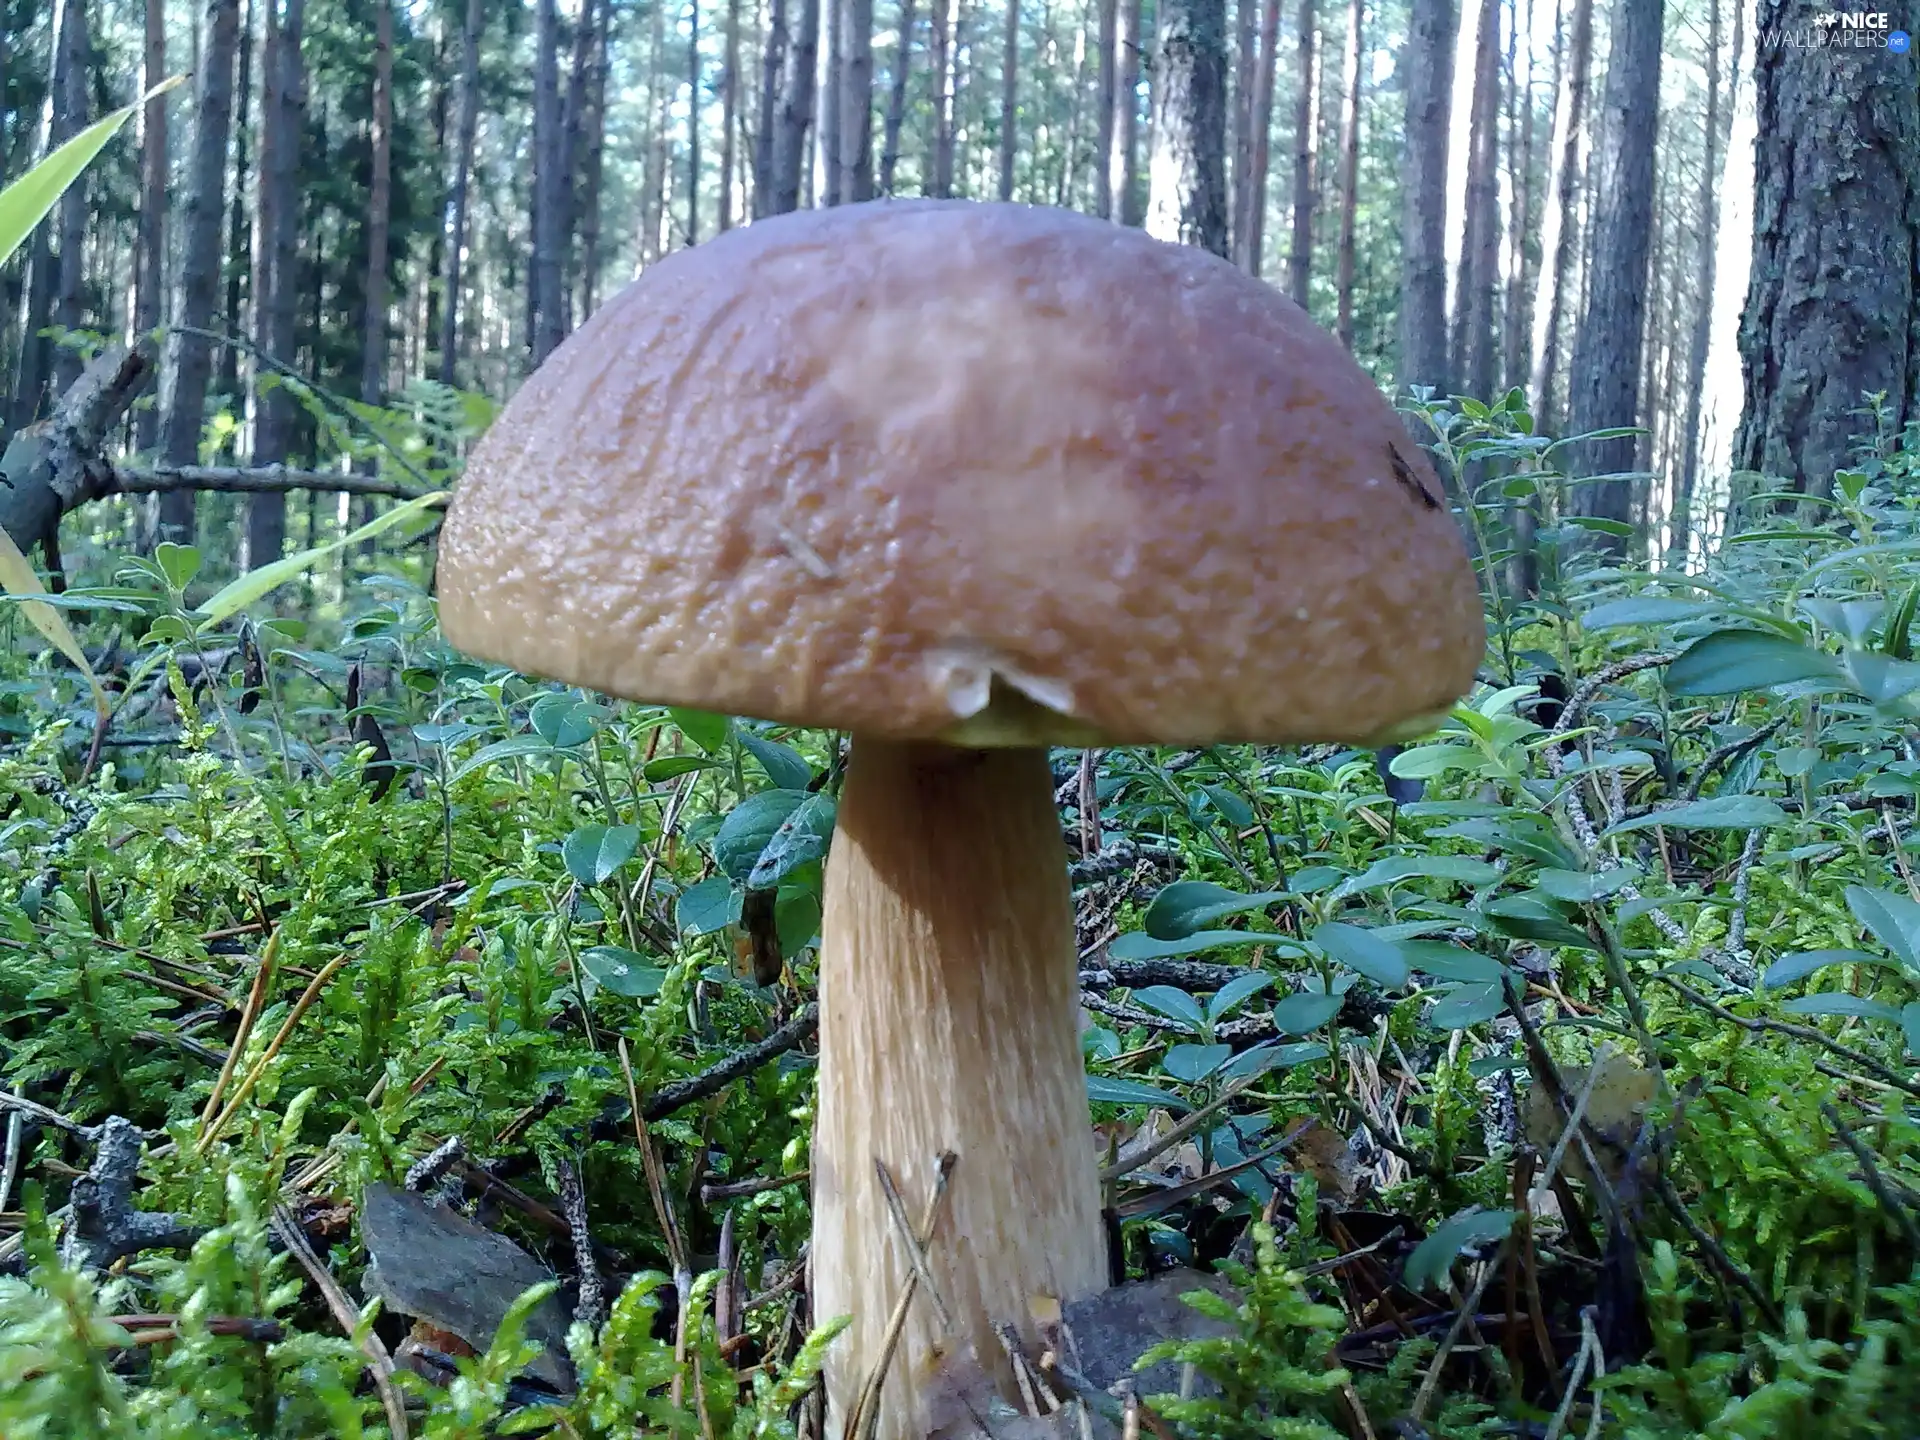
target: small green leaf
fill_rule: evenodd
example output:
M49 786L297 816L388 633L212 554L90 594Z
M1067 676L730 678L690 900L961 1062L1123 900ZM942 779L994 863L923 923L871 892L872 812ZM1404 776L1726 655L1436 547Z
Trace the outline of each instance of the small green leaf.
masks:
M1570 903L1588 904L1613 895L1633 881L1635 874L1633 868L1618 864L1614 868L1597 873L1549 868L1540 870L1535 877L1536 887L1552 898Z
M711 847L716 862L724 873L741 884L746 884L774 836L792 813L811 797L803 790L776 789L757 792L747 797L728 814L713 837Z
M1453 943L1416 939L1397 942L1403 956L1410 968L1444 981L1474 984L1500 984L1506 969L1497 960Z
M572 748L583 743L594 735L603 717L603 713L598 706L578 695L568 692L553 692L540 696L529 709L529 721L534 731L556 748Z
M201 564L201 555L195 547L162 541L155 547L154 558L168 582L176 591L184 591L197 573Z
M1174 1078L1188 1084L1198 1083L1219 1068L1232 1054L1231 1047L1224 1044L1202 1044L1180 1043L1170 1047L1162 1061L1163 1068Z
M1914 1001L1904 1006L1901 1012L1901 1022L1904 1040L1908 1053L1920 1058L1920 1001Z
M1325 1045L1317 1041L1286 1043L1268 1041L1242 1052L1219 1069L1220 1078L1228 1080L1242 1080L1278 1069L1287 1068L1325 1058L1330 1052Z
M1637 596L1609 602L1596 606L1583 616L1581 622L1583 628L1590 631L1639 625L1658 625L1697 618L1725 607L1708 602L1651 596Z
M1450 1030L1463 1029L1495 1018L1506 1006L1503 988L1498 984L1463 984L1433 1005L1428 1017L1430 1023L1437 1029Z
M1893 892L1872 890L1858 885L1849 885L1844 892L1849 908L1861 925L1885 946L1908 972L1920 979L1920 905L1906 895Z
M454 784L473 772L504 760L531 755L551 755L554 749L545 738L535 734L523 734L490 744L477 751L455 768L449 778L449 784Z
M1666 688L1674 695L1701 696L1726 695L1791 683L1822 682L1835 689L1847 689L1847 680L1837 661L1822 652L1781 635L1747 629L1719 630L1696 641L1667 667Z
M666 970L646 964L645 958L636 952L617 946L603 945L588 948L580 952L579 959L582 968L602 987L616 994L632 998L649 998L657 994L666 976Z
M823 793L809 795L793 809L770 838L746 879L747 886L757 889L771 888L799 866L821 857L827 851L835 824L836 806L832 797Z
M1187 992L1170 986L1156 985L1134 991L1132 998L1136 1004L1171 1020L1194 1033L1201 1033L1205 1028L1205 1017L1198 1002Z
M569 874L583 885L596 885L604 882L633 857L639 843L639 826L630 824L614 826L592 824L576 829L563 844L562 855Z
M1408 978L1407 962L1396 945L1361 927L1340 922L1333 922L1317 926L1310 938L1330 959L1356 972L1383 989L1390 990L1404 987Z
M1544 945L1573 947L1592 950L1598 949L1591 935L1584 929L1572 924L1536 892L1522 895L1503 897L1485 905L1482 910L1490 923L1503 935Z
M645 780L650 783L656 783L699 771L723 768L718 762L704 757L683 754L657 757L644 765L642 773Z
M716 754L724 748L731 730L731 722L727 717L699 710L676 707L670 707L667 712L675 726L690 740L709 754Z
M1206 1006L1208 1022L1216 1024L1254 995L1271 985L1273 976L1260 972L1251 972L1231 980L1211 997Z
M717 875L693 884L679 895L675 908L675 920L679 933L684 937L713 933L739 921L742 911L742 894L726 876Z
M1433 779L1453 770L1475 770L1485 763L1485 757L1478 751L1468 746L1446 743L1438 743L1406 749L1393 757L1388 768L1394 776L1404 779Z
M1440 1225L1416 1247L1407 1260L1403 1274L1403 1282L1409 1290L1417 1292L1430 1288L1445 1277L1457 1255L1466 1248L1505 1238L1510 1233L1517 1213L1509 1209L1484 1211L1476 1208L1458 1214Z
M1300 1035L1316 1029L1330 1021L1341 1009L1344 1000L1341 996L1302 991L1284 998L1273 1007L1271 1019L1276 1029L1282 1035Z
M1237 945L1256 944L1294 944L1293 937L1280 933L1226 930L1203 930L1177 940L1159 941L1142 932L1130 932L1117 938L1108 948L1112 958L1127 960L1159 959L1198 953Z
M807 761L791 746L750 733L742 732L739 737L743 746L759 763L774 787L786 789L807 789L813 778L813 771Z
M1335 892L1337 898L1392 886L1414 878L1441 879L1458 885L1475 886L1489 884L1498 880L1502 872L1494 865L1467 857L1425 854L1384 858L1375 862L1362 874L1347 881Z
M1780 1008L1786 1013L1806 1016L1868 1018L1900 1023L1902 1014L1891 1006L1845 992L1819 992L1783 1001Z
M1788 818L1785 811L1775 802L1757 795L1719 795L1628 819L1610 827L1602 834L1610 836L1659 827L1671 829L1760 829L1784 824Z
M1182 1110L1191 1108L1186 1102L1170 1092L1141 1081L1120 1077L1092 1074L1086 1076L1089 1101L1124 1106L1142 1106Z
M400 503L364 525L333 540L258 567L232 581L195 608L203 633L248 605L261 599L278 587L297 578L317 562L343 550L368 542L389 530L447 502L449 491L440 490Z
M1769 966L1761 980L1761 988L1778 989L1795 983L1828 966L1852 963L1883 965L1887 963L1886 959L1863 951L1843 949L1828 949L1800 953L1782 957Z
M1209 882L1178 881L1161 888L1142 918L1146 933L1156 940L1173 941L1188 938L1207 925L1234 914L1263 909L1289 898L1286 892L1276 891L1243 894Z

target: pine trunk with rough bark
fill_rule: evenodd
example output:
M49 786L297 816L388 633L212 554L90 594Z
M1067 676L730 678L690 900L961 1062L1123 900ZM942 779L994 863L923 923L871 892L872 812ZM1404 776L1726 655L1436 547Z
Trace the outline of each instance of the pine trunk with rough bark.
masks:
M879 194L889 196L893 195L913 57L913 37L916 20L915 0L900 0L897 25L898 33L887 110L885 116L878 185Z
M233 97L233 158L225 258L226 285L223 314L228 332L239 336L252 333L249 309L251 302L252 209L249 200L249 177L257 160L250 144L252 125L251 110L256 48L254 42L255 0L245 0L238 32L238 77L230 87ZM226 345L218 348L213 382L216 393L233 398L235 405L242 403L241 355L239 346ZM241 432L237 427L229 433L217 453L223 461L238 463ZM196 26L196 68L201 28Z
M359 390L362 403L377 404L384 395L387 360L388 252L392 198L392 120L393 30L392 0L377 0L371 127L371 171L368 196L367 240L362 367Z
M780 99L778 125L772 149L772 176L767 213L776 215L798 209L802 178L815 104L817 53L822 0L800 0L799 18L786 59L785 75Z
M94 187L85 171L62 194L57 217L58 263L52 311L53 324L77 332L87 325L85 267L90 195ZM85 0L65 0L60 35L60 63L56 68L54 146L71 138L87 126L89 111L90 28ZM53 373L55 394L63 394L79 377L85 363L81 352L64 344L55 350Z
M559 73L559 20L556 0L538 0L536 11L536 62L533 103L533 173L531 226L530 349L532 363L538 367L559 344L564 334L564 291L567 176L564 167L564 132Z
M180 262L174 306L174 327L168 331L161 374L161 455L168 465L187 465L198 461L205 402L212 373L211 342L195 332L211 329L220 280L222 222L225 217L225 179L239 33L239 0L207 0L204 19L205 38L195 86L193 138L180 217ZM191 544L195 520L193 491L180 490L162 495L159 538Z
M1110 185L1115 194L1114 209L1120 222L1129 226L1140 226L1145 216L1138 176L1140 147L1138 91L1142 65L1143 0L1118 0L1117 63L1113 149L1109 158Z
M1705 60L1707 89L1702 149L1703 159L1698 198L1694 311L1687 353L1686 408L1679 435L1680 465L1676 479L1669 527L1668 568L1684 568L1690 549L1693 498L1702 454L1701 418L1713 319L1720 199L1719 174L1726 141L1723 124L1720 51L1723 31L1722 0L1709 0L1709 46ZM1730 83L1739 75L1743 45L1744 3L1734 0L1734 39L1726 71Z
M1536 429L1543 434L1555 431L1558 412L1558 362L1565 317L1570 311L1568 292L1580 237L1579 212L1580 183L1585 169L1583 142L1587 126L1586 105L1591 69L1593 0L1574 0L1557 94L1550 160L1552 171L1547 190L1541 232L1542 265L1533 308L1532 370L1530 388Z
M1096 128L1092 205L1093 213L1100 218L1109 219L1113 216L1114 184L1111 159L1114 150L1118 10L1117 0L1096 0L1097 20L1095 97Z
M263 70L260 163L255 216L254 308L256 360L252 462L257 466L284 463L291 450L295 417L293 399L283 384L265 382L279 377L274 365L292 365L299 294L297 267L301 212L298 178L305 109L305 74L302 51L305 0L281 0L278 6L269 4ZM285 494L250 495L242 569L251 569L279 558L284 548L286 524Z
M1159 238L1192 244L1225 257L1230 248L1225 177L1227 77L1225 0L1160 0L1160 41L1154 69L1154 149L1146 229Z
M609 53L611 12L604 4L597 12L590 43L577 161L577 193L570 211L574 218L578 242L578 303L574 312L578 322L584 322L596 308L600 285L602 216L601 212L606 128L606 89L610 60Z
M842 0L846 8L843 20L843 53L841 107L841 198L844 203L859 203L873 198L872 119L874 0Z
M1317 22L1314 0L1303 0L1298 22L1298 60L1292 188L1291 242L1287 292L1303 309L1308 305L1310 292L1315 191L1315 159L1317 146L1319 77L1316 60Z
M1233 36L1229 166L1227 178L1234 252L1237 256L1240 230L1239 218L1245 207L1245 192L1251 169L1254 75L1258 60L1256 36L1260 0L1235 0Z
M440 351L439 378L443 384L456 385L464 274L464 251L468 241L468 225L473 163L479 116L479 52L484 20L483 0L467 0L463 25L454 175L449 199L450 229L446 247L446 270L440 319L439 347Z
M1465 393L1484 401L1491 401L1496 382L1495 312L1498 289L1499 204L1497 166L1499 99L1499 0L1482 0L1476 32L1475 69L1471 98L1469 146L1465 193L1465 230L1459 258L1451 369Z
M686 236L688 245L697 244L700 237L699 207L702 172L701 133L703 72L700 50L700 23L699 0L689 0L689 35L686 61L690 100L687 125L688 151L688 171Z
M1450 108L1459 19L1456 0L1413 0L1405 58L1406 158L1403 174L1402 299L1400 314L1400 381L1405 385L1431 386L1442 396L1451 391L1446 304L1446 228Z
M1661 0L1618 0L1611 18L1612 43L1605 87L1603 125L1596 158L1594 232L1587 298L1569 368L1569 428L1575 432L1637 424L1649 259L1652 238L1657 126L1648 119L1658 113L1663 8ZM1594 479L1574 487L1573 513L1629 523L1632 485L1623 479ZM1632 470L1635 440L1626 438L1586 443L1574 462L1577 475L1602 476ZM1605 549L1624 554L1625 537L1601 536Z
M1249 147L1247 172L1236 196L1234 231L1234 260L1249 273L1258 277L1262 269L1271 158L1271 138L1281 0L1262 0L1257 40L1258 49L1249 99Z
M1783 478L1805 494L1828 495L1837 469L1853 467L1875 435L1875 417L1858 414L1871 394L1883 394L1890 434L1920 418L1920 114L1912 55L1896 56L1881 48L1806 50L1764 42L1756 48L1755 97L1757 126L1753 265L1739 334L1745 394L1733 455L1736 467ZM1757 24L1763 38L1811 26L1817 8L1807 0L1759 0Z
M1014 172L1017 152L1017 103L1018 99L1020 0L1005 0L1005 13L999 126L998 175L997 195L1001 201L1011 201L1013 194Z
M1341 138L1339 184L1341 207L1336 263L1336 335L1350 352L1354 346L1354 288L1357 268L1356 237L1358 206L1358 168L1364 79L1362 68L1364 37L1365 0L1351 0L1345 60L1344 97Z
M932 151L927 190L934 198L946 198L952 194L954 167L956 93L956 48L960 0L932 0Z
M166 97L148 101L142 112L140 199L134 328L139 335L152 334L164 321L168 217L169 135ZM167 47L165 0L145 0L142 84L148 91L167 76ZM135 446L142 451L150 451L158 441L160 411L155 407L142 407L135 419Z
M754 150L753 215L758 219L770 214L777 182L774 159L781 112L782 80L787 62L789 43L787 0L769 0L766 39L762 50L759 114Z
M717 228L721 233L733 227L735 213L736 135L738 100L738 74L740 63L740 0L727 0L724 40L725 49L721 89L722 109L722 133Z

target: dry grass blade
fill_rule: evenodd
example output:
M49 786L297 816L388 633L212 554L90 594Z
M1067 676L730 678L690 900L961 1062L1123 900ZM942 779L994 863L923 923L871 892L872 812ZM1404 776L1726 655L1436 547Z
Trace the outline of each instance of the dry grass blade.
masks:
M222 1097L249 1039L264 1003L277 962L280 942L280 932L274 929L270 934L241 1015L234 1041L228 1050L226 1060L209 1096L201 1118L203 1136L219 1114Z
M919 1283L920 1268L916 1267L908 1276L889 1319L879 1358L863 1385L845 1433L854 1440L871 1440L879 1420L880 1394ZM937 1231L950 1179L957 1160L953 1151L943 1151L938 1158L934 1183L923 1211L921 1222L910 1241L910 1249L917 1249L923 1257Z
M311 980L260 1058L252 1065L230 1101L210 1126L203 1125L202 1132L196 1143L196 1154L204 1154L225 1130L258 1083L263 1074L328 984L350 960L350 955L342 954L330 962ZM239 1053L241 1044L237 1043L229 1053L229 1062Z
M346 1335L353 1336L360 1320L348 1299L309 1245L297 1219L285 1205L275 1205L270 1218L273 1230L320 1291L331 1313ZM371 1377L382 1402L394 1440L408 1440L409 1431L404 1404L393 1379L394 1371L391 1355L370 1326L358 1345L368 1360Z
M875 1168L891 1217L906 1248L909 1262L920 1285L936 1312L943 1330L952 1329L952 1317L927 1266L925 1255L921 1248L922 1242L911 1223L894 1179L884 1163L876 1157Z

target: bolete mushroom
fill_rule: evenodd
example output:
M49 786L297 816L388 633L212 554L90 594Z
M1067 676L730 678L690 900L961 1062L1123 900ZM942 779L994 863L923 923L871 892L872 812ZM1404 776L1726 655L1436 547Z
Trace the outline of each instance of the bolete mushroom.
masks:
M941 1357L971 1356L1011 1387L1002 1335L1033 1339L1037 1297L1070 1301L1106 1287L1109 1267L1084 1075L1067 859L1045 747L1149 743L1383 741L1441 713L1469 684L1485 645L1477 583L1431 467L1360 366L1286 298L1213 256L1063 210L917 200L852 205L761 221L660 261L589 319L522 386L475 450L440 538L440 619L452 643L479 656L623 697L852 732L853 744L825 879L811 1277L815 1318L853 1316L827 1367L830 1432L844 1426L914 1266L874 1163L884 1164L916 1226L944 1151L956 1157L925 1267L936 1297L915 1297L884 1385L879 1436L914 1436Z

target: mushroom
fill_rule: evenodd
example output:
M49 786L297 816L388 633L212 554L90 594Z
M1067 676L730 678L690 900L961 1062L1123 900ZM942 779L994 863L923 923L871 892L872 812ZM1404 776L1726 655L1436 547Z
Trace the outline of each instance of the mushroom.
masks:
M829 1433L839 1434L885 1348L890 1315L917 1267L876 1165L884 1166L910 1227L937 1214L922 1266L933 1293L912 1299L881 1390L880 1437L917 1436L944 1363L978 1365L1013 1395L1005 1338L1033 1341L1036 1312L1104 1290L1110 1272L1082 1057L1072 906L1047 746L1381 741L1427 728L1470 683L1485 644L1478 585L1429 463L1361 368L1293 303L1215 256L1062 210L969 202L884 201L763 220L662 260L581 326L515 394L475 450L439 540L440 617L449 641L470 653L622 697L851 732L853 743L825 880L811 1283L815 1320L851 1315L827 1362ZM940 1207L928 1206L946 1153L954 1157Z

